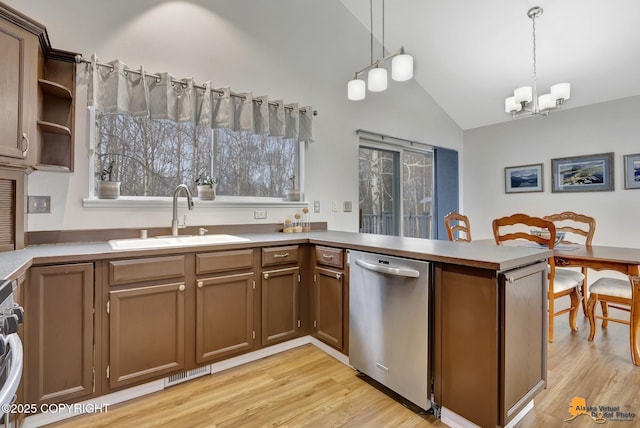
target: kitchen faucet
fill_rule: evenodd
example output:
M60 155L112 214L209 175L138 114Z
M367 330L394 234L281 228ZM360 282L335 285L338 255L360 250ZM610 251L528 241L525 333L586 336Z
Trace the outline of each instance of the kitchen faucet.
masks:
M178 195L182 189L185 191L187 198L187 206L189 210L193 210L193 204L192 195L189 189L186 184L179 184L175 189L173 195L173 214L171 226L172 228L172 236L177 237L178 235L178 228L186 227L186 215L184 224L180 225L177 216L177 201Z

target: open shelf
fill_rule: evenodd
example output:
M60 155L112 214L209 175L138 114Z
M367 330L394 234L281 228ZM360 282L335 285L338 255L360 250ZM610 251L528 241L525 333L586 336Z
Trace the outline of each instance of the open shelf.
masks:
M72 92L66 87L58 83L44 79L39 79L38 82L41 89L44 93L57 97L69 100L72 100L73 98Z
M54 123L40 120L36 122L40 128L43 132L62 135L71 136L71 131L68 127Z

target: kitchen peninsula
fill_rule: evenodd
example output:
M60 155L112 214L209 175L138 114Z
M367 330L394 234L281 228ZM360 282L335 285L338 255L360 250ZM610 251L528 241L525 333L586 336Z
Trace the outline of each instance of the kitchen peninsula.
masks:
M348 250L357 250L432 262L432 399L446 424L456 415L481 426L504 426L531 408L533 397L545 386L546 372L545 312L546 308L546 260L551 251L528 248L516 248L332 231L304 233L233 233L247 240L238 243L125 251L113 251L107 241L29 246L23 250L0 254L0 278L21 279L25 311L25 402L81 402L202 367L210 363L310 335L323 339L314 320L323 303L318 301L317 282L315 272L336 271L341 298L342 341L325 341L343 354L348 354L348 274ZM244 292L230 297L235 304L242 300L242 322L236 323L244 328L242 340L220 346L210 338L208 308L225 309L216 300L216 288L227 291L241 287ZM45 318L49 298L59 303L69 293L66 311L55 322L65 322L69 336L78 338L62 360L55 359L56 343L42 349L30 345L49 337L41 330L55 321ZM153 334L157 359L150 363L133 351L139 338L126 336L140 328L164 328L162 335ZM152 319L154 303L164 309L161 320ZM330 269L318 259L318 254L331 254ZM52 376L51 372L66 374L66 380ZM58 286L55 293L47 290Z

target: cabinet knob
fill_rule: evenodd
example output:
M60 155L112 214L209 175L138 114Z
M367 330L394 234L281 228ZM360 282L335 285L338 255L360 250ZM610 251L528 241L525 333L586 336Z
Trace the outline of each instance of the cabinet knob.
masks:
M269 278L269 274L268 273L264 273L263 276L264 279L268 279Z
M515 282L515 278L511 276L509 276L508 278L507 276L507 280L509 283L513 283Z
M27 134L23 132L21 142L22 154L25 158L26 157L29 150L30 142Z
M340 273L336 273L335 277L339 280L341 278L341 274Z
M205 285L204 284L202 281L198 281L197 283L197 287L200 288L201 288Z
M184 284L180 284L179 289L179 291L183 291L185 290L185 286Z

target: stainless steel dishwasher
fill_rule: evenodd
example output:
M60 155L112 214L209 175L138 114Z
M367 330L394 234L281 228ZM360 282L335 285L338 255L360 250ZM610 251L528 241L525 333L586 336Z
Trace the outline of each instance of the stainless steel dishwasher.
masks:
M349 279L349 361L352 366L423 409L430 409L429 338L429 263L425 262L356 251L349 251Z

